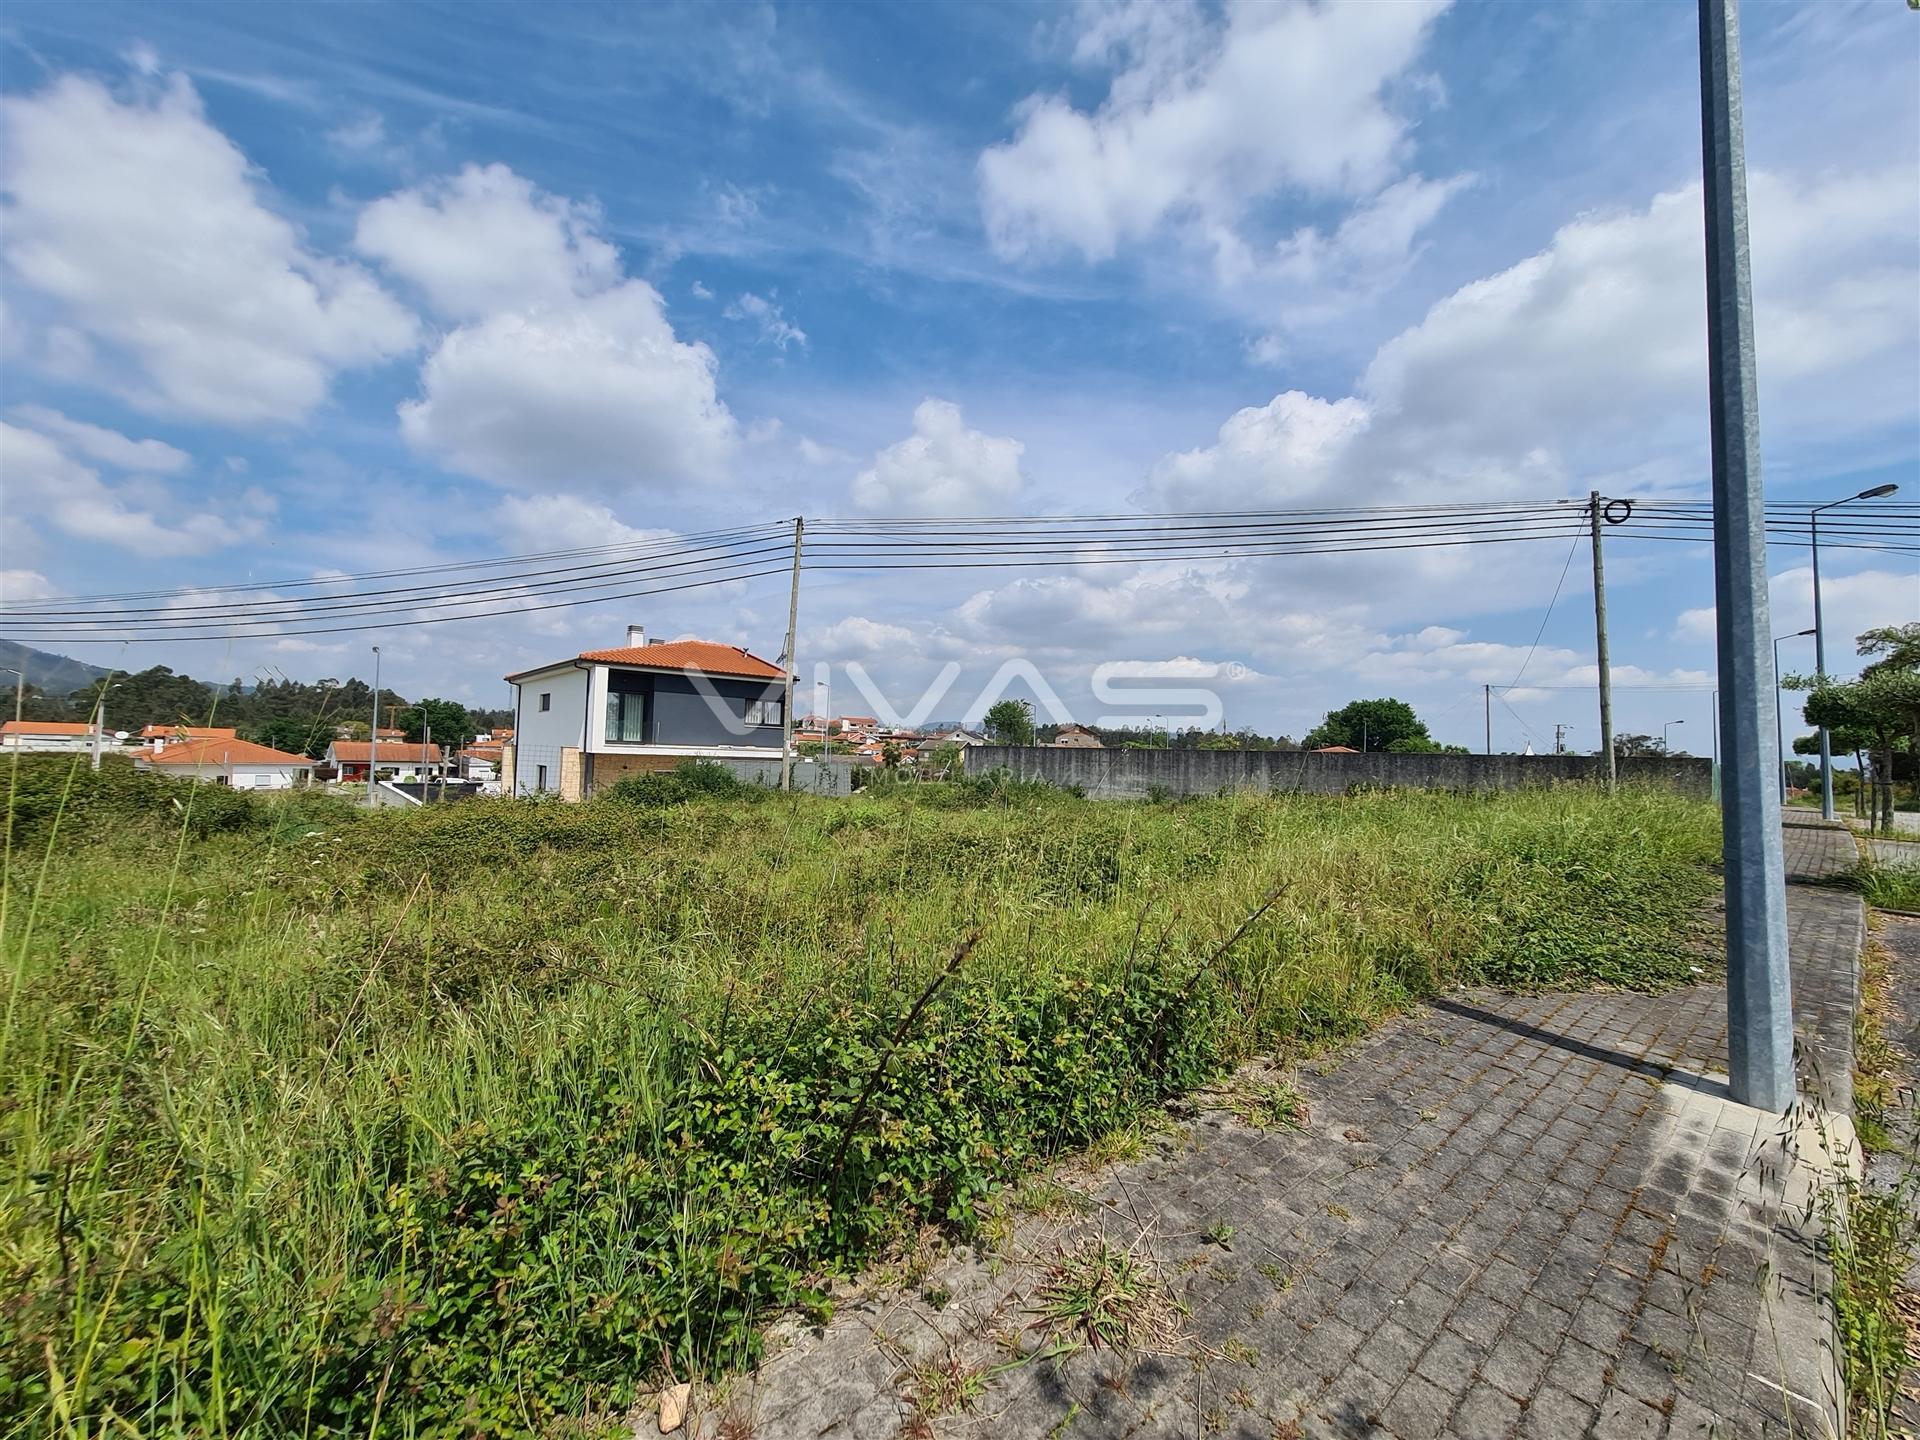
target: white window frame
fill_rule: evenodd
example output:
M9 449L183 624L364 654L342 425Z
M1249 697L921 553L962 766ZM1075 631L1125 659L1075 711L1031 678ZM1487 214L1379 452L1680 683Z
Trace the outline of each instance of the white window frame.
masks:
M783 723L781 714L782 702L780 698L749 700L746 705L745 720L748 725L779 726Z

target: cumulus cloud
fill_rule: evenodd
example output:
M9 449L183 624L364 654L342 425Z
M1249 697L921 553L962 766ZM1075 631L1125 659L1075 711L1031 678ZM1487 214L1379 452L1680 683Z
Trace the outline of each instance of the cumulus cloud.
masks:
M598 208L545 193L504 165L468 166L452 177L390 195L367 205L358 220L355 248L423 290L437 311L461 320L479 319L500 310L566 305L613 289L622 278L618 251L598 233L601 220Z
M46 519L57 528L74 536L146 555L181 556L206 553L257 537L264 529L262 497L247 499L221 513L178 510L163 493L156 496L150 487L136 495L107 484L96 471L71 457L48 435L0 421L0 466L4 466L11 504ZM166 508L166 518L156 513L155 498Z
M58 592L51 582L39 572L23 569L0 569L0 601L19 603L54 597Z
M991 436L966 427L958 404L928 397L914 409L914 434L878 452L871 467L861 472L852 483L852 498L857 507L868 512L910 515L957 515L987 513L1018 498L1025 482L1019 466L1024 447L1017 439Z
M1691 186L1656 197L1646 209L1583 217L1563 227L1544 251L1443 298L1415 325L1381 346L1350 396L1328 399L1292 391L1230 417L1212 445L1167 457L1153 471L1141 498L1179 509L1302 503L1323 496L1378 500L1540 497L1603 487L1649 489L1697 481L1705 442L1698 408L1706 377L1700 189ZM1752 177L1760 370L1770 400L1784 396L1801 435L1829 433L1911 413L1911 358L1920 346L1920 314L1910 302L1920 280L1911 245L1898 239L1917 199L1912 175L1893 173L1796 185L1761 173Z
M511 550L528 551L634 544L671 538L675 532L662 529L642 529L625 524L604 504L565 495L508 496L497 508L495 520Z
M737 425L716 391L717 362L709 347L677 339L658 291L644 281L624 277L616 249L598 233L599 215L592 207L547 194L503 166L469 167L452 179L399 192L367 207L355 239L361 250L421 289L437 310L457 322L422 366L420 396L399 406L402 436L414 450L482 480L560 490L666 489L687 482L718 480L738 443Z
M1390 104L1388 91L1412 67L1445 0L1380 5L1347 1L1232 6L1217 20L1196 5L1120 0L1081 5L1075 60L1114 72L1109 91L1096 110L1081 110L1063 95L1033 95L1019 109L1015 138L985 150L977 164L982 212L991 244L1006 259L1073 250L1089 261L1109 260L1125 245L1171 231L1212 255L1218 279L1229 284L1345 286L1385 283L1402 267L1418 232L1463 181L1402 177L1409 122ZM1331 236L1306 228L1274 244L1247 221L1265 200L1288 193L1359 207Z
M39 91L2 101L7 212L3 253L16 276L59 303L67 323L132 365L117 387L141 408L242 426L301 420L325 400L335 372L400 356L416 344L416 320L359 267L311 252L293 226L270 209L266 184L241 151L207 120L196 92L183 76L152 83L124 101L93 80L66 75Z

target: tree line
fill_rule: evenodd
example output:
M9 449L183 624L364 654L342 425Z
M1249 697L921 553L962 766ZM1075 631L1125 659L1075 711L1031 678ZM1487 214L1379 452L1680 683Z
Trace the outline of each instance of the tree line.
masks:
M24 692L20 708L23 719L88 723L103 708L108 730L136 733L148 725L232 727L242 739L318 759L335 738L367 740L370 732L374 697L372 686L358 678L317 680L264 679L250 686L238 678L227 684L203 682L158 665L139 672L107 675L64 695L49 695L30 685ZM421 741L430 729L433 741L447 748L466 744L480 731L511 724L511 710L471 709L454 700L426 698L414 703L385 687L380 693L380 726L401 729L409 741Z

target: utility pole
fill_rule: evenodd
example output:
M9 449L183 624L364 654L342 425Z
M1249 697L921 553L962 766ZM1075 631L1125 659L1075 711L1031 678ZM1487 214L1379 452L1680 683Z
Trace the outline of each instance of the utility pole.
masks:
M1485 735L1485 754L1490 756L1492 752L1491 717L1491 684L1487 683L1483 685L1483 700Z
M369 738L369 755L367 789L367 802L370 809L376 804L375 778L377 767L377 754L380 702L380 646L374 645L372 649L375 660L375 679L373 691L372 722Z
M1554 754L1559 755L1566 754L1564 739L1565 734L1571 727L1563 722L1556 722L1555 731Z
M1611 792L1616 786L1617 766L1614 745L1609 646L1606 606L1602 531L1602 499L1597 490L1590 492L1590 520L1595 618L1602 770L1607 788Z
M1778 768L1779 736L1765 691L1774 683L1757 410L1757 388L1749 259L1737 0L1699 0L1709 378L1718 671L1723 696L1721 750L1726 766L1722 788L1730 1087L1733 1100L1779 1115L1796 1099Z
M797 620L804 528L804 517L796 517L794 523L793 560L790 592L789 621L787 629L784 668L783 743L781 787L784 792L792 789L793 752L793 721L792 710Z

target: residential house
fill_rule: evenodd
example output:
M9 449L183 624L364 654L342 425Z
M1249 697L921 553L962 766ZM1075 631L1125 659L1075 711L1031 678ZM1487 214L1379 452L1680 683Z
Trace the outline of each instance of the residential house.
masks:
M96 733L95 726L85 723L19 720L10 720L0 723L0 748L23 752L63 752L91 750ZM104 737L103 743L113 744L112 737Z
M337 778L343 781L366 782L370 763L374 767L376 778L442 778L446 770L446 763L439 744L384 740L377 742L377 756L374 742L338 740L330 742L324 761L334 767Z
M1060 726L1051 745L1056 748L1105 748L1099 736L1091 730L1077 724L1070 723Z
M459 778L489 784L498 779L506 741L477 739L452 756L452 763Z
M237 738L237 729L221 727L195 727L180 725L147 725L138 733L142 748L151 753L156 753L167 746L203 740L233 740Z
M643 628L630 625L625 646L588 651L506 677L516 690L512 783L514 795L552 793L578 799L626 775L669 768L685 760L779 762L782 751L786 674L779 666L738 647L702 640L648 641Z
M292 754L235 738L231 730L224 735L172 741L138 752L133 759L137 769L149 770L179 778L209 781L239 789L281 790L309 782L315 762L303 755Z

